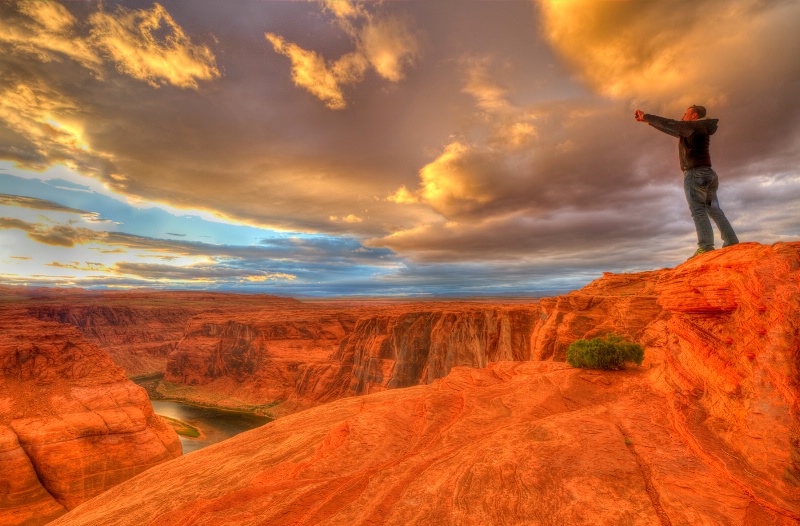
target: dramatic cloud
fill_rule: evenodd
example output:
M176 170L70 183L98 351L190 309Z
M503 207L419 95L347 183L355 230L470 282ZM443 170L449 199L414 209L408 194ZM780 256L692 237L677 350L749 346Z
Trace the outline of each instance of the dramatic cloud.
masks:
M107 285L113 280L161 284L203 284L208 286L249 289L261 286L275 286L279 283L296 283L301 288L318 282L321 275L332 281L347 279L369 268L372 273L388 272L397 267L397 261L388 250L366 248L353 240L321 238L267 238L254 245L222 245L192 241L161 239L105 230L94 230L71 224L54 224L45 221L33 222L0 216L0 237L9 239L2 231L20 231L37 246L31 247L17 240L12 246L3 245L0 249L0 264L14 269L24 260L28 268L42 268L41 272L31 278L34 282L49 283L60 277L86 286ZM6 249L28 251L35 257L10 255ZM20 277L7 271L0 276L11 282L20 281ZM141 259L158 259L159 263L142 262ZM35 247L52 247L43 252Z
M81 100L85 94L69 94L69 88L54 81L53 74L58 77L70 61L77 63L83 78L105 80L107 60L123 73L154 86L169 84L185 88L197 88L197 81L219 77L213 55L207 47L193 44L162 6L155 4L152 10L127 10L120 6L113 14L99 11L80 21L60 3L48 1L5 2L0 8L0 22L4 28L0 35L0 52L3 56L0 71L0 139L4 139L3 128L13 133L0 148L0 156L40 170L57 163L63 163L85 172L103 177L124 179L113 164L113 154L97 147L89 137L92 125L88 100ZM52 72L47 74L37 66L37 62ZM72 81L80 83L82 77L76 76Z
M605 271L638 270L675 265L694 252L695 232L683 195L675 139L633 120L633 109L679 118L689 104L704 104L721 125L712 140L712 159L721 179L720 201L741 240L768 243L796 238L800 229L794 210L800 207L800 63L795 55L800 46L800 3L788 1L555 1L450 3L446 2L243 2L234 9L224 2L157 3L125 0L114 2L0 2L0 148L0 275L9 281L56 280L117 286L178 283L316 294L369 293L503 292L580 284Z
M791 76L798 68L795 51L800 43L800 36L794 29L800 8L796 2L751 0L733 2L707 1L649 2L645 1L601 2L586 0L559 2L540 0L538 4L543 14L543 23L547 36L564 56L578 68L580 75L605 95L622 98L629 97L688 105L697 100L707 101L710 106L725 104L734 92L741 89L740 83L751 84L759 79L755 72L771 77L778 72Z
M12 218L0 218L0 229L6 229L15 228L23 231L33 240L43 244L64 247L73 247L77 244L83 244L100 240L104 234L85 228L78 228L66 225L49 225L38 223L32 223Z
M406 70L414 64L419 52L418 40L407 19L373 14L362 4L352 4L346 0L329 0L323 3L327 10L335 16L341 27L353 41L356 49L332 61L328 61L319 53L307 50L294 43L287 43L279 34L265 33L266 39L272 44L275 51L290 58L292 65L292 77L296 85L305 89L325 103L326 107L337 110L348 107L341 87L361 82L367 69L371 67L381 77L392 82L402 81Z
M485 55L461 60L465 76L463 91L474 99L473 121L436 158L419 171L419 187L403 185L387 198L397 204L425 204L442 217L440 221L426 222L368 242L372 246L385 246L420 261L489 260L535 257L541 261L554 251L564 261L596 257L603 245L624 248L628 260L649 259L638 247L643 239L664 238L657 255L669 261L677 255L679 243L692 243L693 228L683 207L673 140L631 121L632 107L649 102L652 113L667 109L679 115L690 103L705 102L713 111L741 117L741 124L722 118L725 131L714 138L713 152L721 173L736 179L753 174L755 164L762 179L780 180L787 191L786 175L773 170L793 170L779 161L799 138L796 105L780 108L746 102L754 99L767 101L779 80L779 100L789 101L791 88L800 89L800 69L793 53L783 49L788 41L800 41L787 20L800 20L797 4L753 2L735 5L719 2L669 4L658 2L538 2L546 37L590 87L605 97L532 104L514 103L524 97L512 83L505 63ZM723 183L723 205L738 205L765 190L780 202L774 182ZM782 226L737 222L737 229L774 241L794 223L783 216ZM758 141L763 155L754 157L752 149L735 149L723 139L726 135L742 145ZM753 125L765 112L771 113L769 125ZM795 188L784 198L797 206ZM753 67L738 68L740 57ZM778 65L760 64L774 56ZM740 207L732 206L734 219Z
M352 84L361 81L368 62L362 55L355 53L345 55L329 65L322 56L313 51L305 50L293 43L287 43L279 36L268 33L264 35L273 46L276 52L284 55L290 58L292 63L292 77L296 85L304 88L321 100L329 109L342 109L347 106L341 89L342 85Z
M42 62L58 61L68 58L101 75L103 62L107 58L113 61L119 71L155 86L166 84L188 88L197 88L197 81L219 77L214 55L208 47L194 44L162 6L156 3L151 10L128 10L119 6L114 14L98 11L81 24L61 3L48 1L19 1L14 9L14 1L0 9L0 18L4 23L4 30L0 36L0 44L12 46L15 52L27 54ZM88 35L82 34L86 27L89 31Z
M198 88L197 80L209 80L219 77L214 55L208 47L193 44L165 9L158 3L150 10L129 11L119 7L114 15L103 12L94 13L88 20L91 27L91 43L112 58L120 71L155 87L165 83L184 88Z
M84 67L98 71L102 61L98 55L77 32L78 21L61 3L30 0L19 2L15 11L13 2L5 3L0 8L0 18L3 22L3 30L0 34L0 44L13 46L15 52L24 54L43 62L59 61L65 57L75 61Z

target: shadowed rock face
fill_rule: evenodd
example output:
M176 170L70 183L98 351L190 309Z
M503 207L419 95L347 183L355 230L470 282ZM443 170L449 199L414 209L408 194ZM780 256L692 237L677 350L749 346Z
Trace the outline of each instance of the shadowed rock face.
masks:
M800 525L798 382L800 378L800 242L764 246L748 243L704 254L674 269L620 276L607 275L579 291L522 310L519 334L530 334L528 356L546 361L488 362L485 368L453 367L448 376L418 386L344 398L281 419L194 454L158 466L56 520L55 525L124 524L244 525L251 524L353 524L716 525ZM501 356L501 331L484 308L476 308L448 318L447 309L363 316L335 356L344 365L353 356L347 389L360 383L385 388L392 382L428 381L433 350L437 324L458 343ZM570 341L611 331L626 335L646 345L645 364L618 372L582 371L558 361ZM430 341L428 358L403 358L426 343ZM480 355L461 349L458 361Z
M176 433L154 414L146 393L127 379L123 370L116 366L108 355L86 340L74 326L59 323L38 321L29 317L25 311L4 307L0 312L0 524L43 524L92 497L158 463L180 456L181 446Z
M407 387L431 382L447 375L454 366L485 367L488 363L504 360L530 360L530 337L534 326L534 310L529 307L454 307L436 311L415 311L360 319L352 333L343 340L339 351L333 358L343 364L341 381L338 386L341 396L373 392L389 388Z

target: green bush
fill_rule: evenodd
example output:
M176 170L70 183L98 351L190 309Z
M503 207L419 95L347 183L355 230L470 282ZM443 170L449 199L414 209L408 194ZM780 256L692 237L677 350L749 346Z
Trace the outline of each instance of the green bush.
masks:
M609 333L604 340L598 337L590 340L578 340L572 343L567 352L567 362L574 367L612 370L623 369L625 362L633 362L640 366L644 356L644 350L642 346L636 343L626 341L622 338L613 334Z

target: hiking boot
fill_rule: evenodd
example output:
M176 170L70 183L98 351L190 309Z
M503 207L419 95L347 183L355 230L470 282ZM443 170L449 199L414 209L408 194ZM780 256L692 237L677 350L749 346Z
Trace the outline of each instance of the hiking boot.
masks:
M694 254L688 259L690 259L701 254L714 250L712 247L712 249L708 249L698 248Z

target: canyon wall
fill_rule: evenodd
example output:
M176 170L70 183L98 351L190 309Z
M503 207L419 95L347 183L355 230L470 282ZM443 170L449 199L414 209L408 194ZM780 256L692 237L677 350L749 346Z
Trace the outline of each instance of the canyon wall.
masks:
M429 383L447 375L454 366L484 367L489 363L504 360L528 360L532 358L531 343L539 313L534 304L504 305L474 302L398 302L367 305L362 302L306 303L292 308L276 309L267 307L249 312L199 313L187 323L184 336L169 357L161 393L166 396L241 408L268 406L270 415L281 415L346 396L359 395L388 389Z
M481 524L694 526L699 525L787 526L800 524L798 393L800 389L800 242L768 246L746 243L701 255L673 269L629 275L606 275L580 291L524 309L521 333L530 335L522 352L545 361L488 361L484 368L454 366L446 377L429 382L430 360L404 359L404 350L434 339L438 323L457 341L485 349L501 349L498 326L482 308L455 318L472 321L461 330L442 312L363 316L335 355L344 364L353 355L349 389L361 363L365 388L381 391L359 397L350 396L286 417L186 457L155 467L56 520L55 526L181 523L185 525L306 524L346 525ZM559 361L569 340L610 331L626 334L646 346L644 364L621 371L584 371ZM412 383L415 377L424 383L403 389L387 389L392 381ZM465 351L460 359L467 361L479 355ZM367 365L376 359L388 361L379 367Z
M237 408L246 408L258 411L260 407L281 403L283 412L298 408L298 391L309 399L322 400L329 392L331 383L338 377L341 364L331 359L343 339L353 328L359 315L357 311L335 308L297 306L278 309L269 306L255 311L205 313L195 316L187 323L183 337L169 357L161 392L166 396Z
M43 320L69 324L78 328L88 340L104 350L111 356L115 363L123 368L129 376L143 375L161 372L165 369L168 354L174 350L182 336L187 320L196 313L193 309L177 306L154 308L139 306L133 301L129 304L117 305L87 305L61 304L38 305L30 307L28 311L31 316Z
M200 292L142 292L72 291L69 295L53 290L39 289L26 297L18 296L17 305L26 306L29 316L46 321L54 321L75 326L82 332L86 339L108 353L117 364L125 370L128 376L148 375L165 372L168 354L174 350L183 337L187 322L199 313L224 311L230 313L252 308L277 309L298 304L298 300L265 295L238 295Z
M43 524L117 484L157 464L181 455L181 446L176 433L154 414L146 393L126 378L123 370L71 325L34 319L23 309L4 307L0 309L0 525Z
M488 363L506 360L526 361L531 358L530 341L534 326L535 310L528 307L475 306L468 304L457 304L426 310L424 304L407 312L378 314L359 319L353 331L345 337L333 359L341 364L339 378L332 387L337 396L359 395L391 388L399 388L428 383L445 376L456 366L485 367Z
M609 275L581 290L559 297L508 304L481 302L399 302L366 306L358 302L329 304L309 302L278 310L269 306L249 312L237 311L198 314L187 323L184 336L168 358L162 395L241 408L251 408L269 405L271 415L281 415L346 396L361 395L389 389L430 383L447 375L456 366L482 367L498 361L565 360L567 346L579 338L603 336L610 331L635 340L643 339L646 326L664 313L655 291L658 273L648 272L629 275Z

